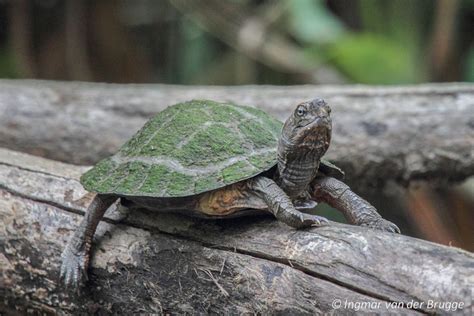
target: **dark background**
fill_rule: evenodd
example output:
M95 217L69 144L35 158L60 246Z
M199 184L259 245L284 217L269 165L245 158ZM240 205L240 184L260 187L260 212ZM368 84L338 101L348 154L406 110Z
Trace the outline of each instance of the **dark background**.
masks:
M407 84L436 81L474 81L474 0L396 0L388 1L366 0L332 0L328 1L308 0L227 0L101 0L97 1L65 0L2 0L0 4L0 78L31 78L117 82L155 82L179 84L279 84L328 83Z

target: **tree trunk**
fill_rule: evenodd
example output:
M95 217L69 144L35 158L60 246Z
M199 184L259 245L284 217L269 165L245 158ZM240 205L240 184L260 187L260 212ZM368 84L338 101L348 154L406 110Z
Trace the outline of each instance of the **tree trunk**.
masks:
M312 314L323 313L350 314L357 310L376 313L391 312L407 314L456 312L465 313L472 311L472 294L474 255L465 251L399 235L374 231L365 228L334 223L327 227L296 231L266 216L216 221L205 221L172 214L155 214L137 210L130 217L127 210L113 206L99 227L93 251L89 281L80 294L70 293L58 285L59 257L68 237L78 224L93 195L83 190L77 178L88 168L69 165L0 148L0 298L0 309L10 314L29 311L55 314L109 312L128 314L140 312L172 313L261 314ZM436 302L450 302L450 307L430 308ZM397 308L392 304L405 304Z
M460 181L474 174L474 84L432 84L413 87L321 86L241 86L234 87L214 86L130 85L0 80L0 146L22 151L76 164L89 164L111 154L140 128L149 117L170 105L186 100L201 98L235 102L239 104L258 106L282 120L288 116L298 102L318 97L324 97L333 108L333 141L326 156L345 170L349 179L356 179L359 190L367 186L380 186L390 180L403 185L412 180Z

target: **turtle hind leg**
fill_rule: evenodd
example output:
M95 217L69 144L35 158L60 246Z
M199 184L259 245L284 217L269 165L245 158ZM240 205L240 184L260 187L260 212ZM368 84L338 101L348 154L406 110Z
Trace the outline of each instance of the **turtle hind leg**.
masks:
M66 286L70 286L77 288L82 281L87 279L87 269L89 261L92 239L98 224L109 207L117 200L117 196L103 195L98 194L94 198L89 206L87 211L82 221L68 242L61 256L62 262L60 272L60 278L63 279Z
M266 202L269 211L279 220L290 226L297 228L301 228L313 226L321 226L328 223L328 220L323 217L303 213L297 210L288 196L273 180L262 176L260 176L249 180L249 189L256 193L261 198Z

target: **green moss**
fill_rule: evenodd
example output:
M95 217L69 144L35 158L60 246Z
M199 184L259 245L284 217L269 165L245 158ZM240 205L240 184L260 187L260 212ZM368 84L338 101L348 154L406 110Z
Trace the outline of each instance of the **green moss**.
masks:
M192 190L193 177L179 173L171 170L165 166L161 165L155 165L148 169L148 171L145 175L146 179L141 186L136 191L145 195L154 194L158 196L162 195L173 196L181 196L194 194Z
M203 100L194 100L170 107L150 119L139 132L120 149L120 156L133 158L138 156L149 157L168 157L185 166L194 168L212 166L223 162L233 157L250 155L249 161L241 161L218 172L192 177L162 165L150 165L137 161L132 161L119 166L110 159L103 160L81 178L86 189L97 192L144 196L183 196L214 189L248 178L269 168L276 163L276 156L274 152L259 156L251 156L257 148L276 148L281 127L281 123L257 109L226 104ZM249 120L249 116L242 113L243 110L260 120Z
M121 183L129 176L129 163L124 163L126 164L121 164L117 166L117 168L113 170L108 172L106 178L101 182L97 184L98 192L102 193L106 193L115 192L116 188L120 187Z
M232 105L222 104L216 103L211 106L207 107L211 114L212 114L212 118L214 122L218 122L229 123L239 121L243 119L244 117L238 111L234 109Z
M194 137L180 150L175 152L175 157L178 157L183 164L187 166L193 165L204 166L222 161L234 156L246 153L245 144L239 136L232 130L218 124L214 124L194 135Z
M180 173L176 172L172 172L167 180L168 181L167 189L167 193L172 196L177 196L190 195L194 193L194 189L192 185L193 181L193 177Z
M140 162L131 162L127 164L127 172L128 176L123 179L120 185L116 187L115 191L125 194L129 194L130 195L139 192L140 186L144 179L147 177L150 166L144 163Z
M276 148L275 151L272 151L268 153L262 154L264 155L253 156L248 159L249 163L253 165L256 169L261 170L263 171L264 169L269 168L277 163L277 157Z
M173 116L177 113L177 109L170 107L159 113L153 117L128 141L121 147L120 152L126 156L130 156L137 155L141 148L146 147L147 142L149 142L152 137L154 133L161 129L165 129L168 121L173 120Z
M167 179L170 179L171 170L165 166L161 165L154 165L148 170L147 177L138 191L146 194L150 194L154 193L156 194L163 193L166 189L167 184L168 186Z
M239 125L239 129L246 139L253 144L255 148L276 147L279 139L275 137L272 132L267 129L257 122L253 121L244 121Z
M178 149L177 145L190 138L195 131L201 129L205 123L209 120L209 117L201 110L197 108L183 108L178 115L175 116L171 122L169 122L161 128L155 132L155 134L148 144L136 151L136 155L141 156L168 156L173 157Z
M80 180L82 185L88 190L92 191L96 191L98 186L100 182L104 180L116 167L115 163L109 159L105 159L97 163L95 167L91 169L81 176Z
M213 174L207 175L204 177L194 179L195 183L194 192L198 193L210 190L212 188L217 188L222 186L225 185L224 180L221 174L219 173L217 174Z
M280 136L283 125L283 123L277 119L271 116L265 112L259 109L251 107L245 106L241 106L250 113L259 118L264 124L265 128L278 138Z
M228 184L233 183L237 181L242 180L242 175L249 174L251 174L255 172L258 173L258 170L257 170L252 166L245 161L240 161L228 167L227 167L222 170L222 175L226 184Z

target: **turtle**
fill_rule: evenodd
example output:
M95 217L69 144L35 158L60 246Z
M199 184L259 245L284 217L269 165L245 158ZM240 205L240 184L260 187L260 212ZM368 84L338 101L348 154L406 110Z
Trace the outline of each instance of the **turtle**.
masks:
M63 250L60 276L66 285L76 287L86 279L92 239L98 224L107 209L119 199L124 208L142 208L154 211L178 212L208 218L225 218L264 212L271 213L278 220L296 229L329 224L326 218L309 213L317 204L311 196L311 181L321 177L340 179L344 178L344 171L323 158L330 144L332 128L331 108L322 98L299 103L284 124L258 108L208 100L193 100L173 105L155 115L129 140L113 155L102 160L80 177L85 190L96 193L82 221ZM369 213L362 209L359 216L372 219L367 226L391 232L400 232L395 224L385 220L375 211Z

